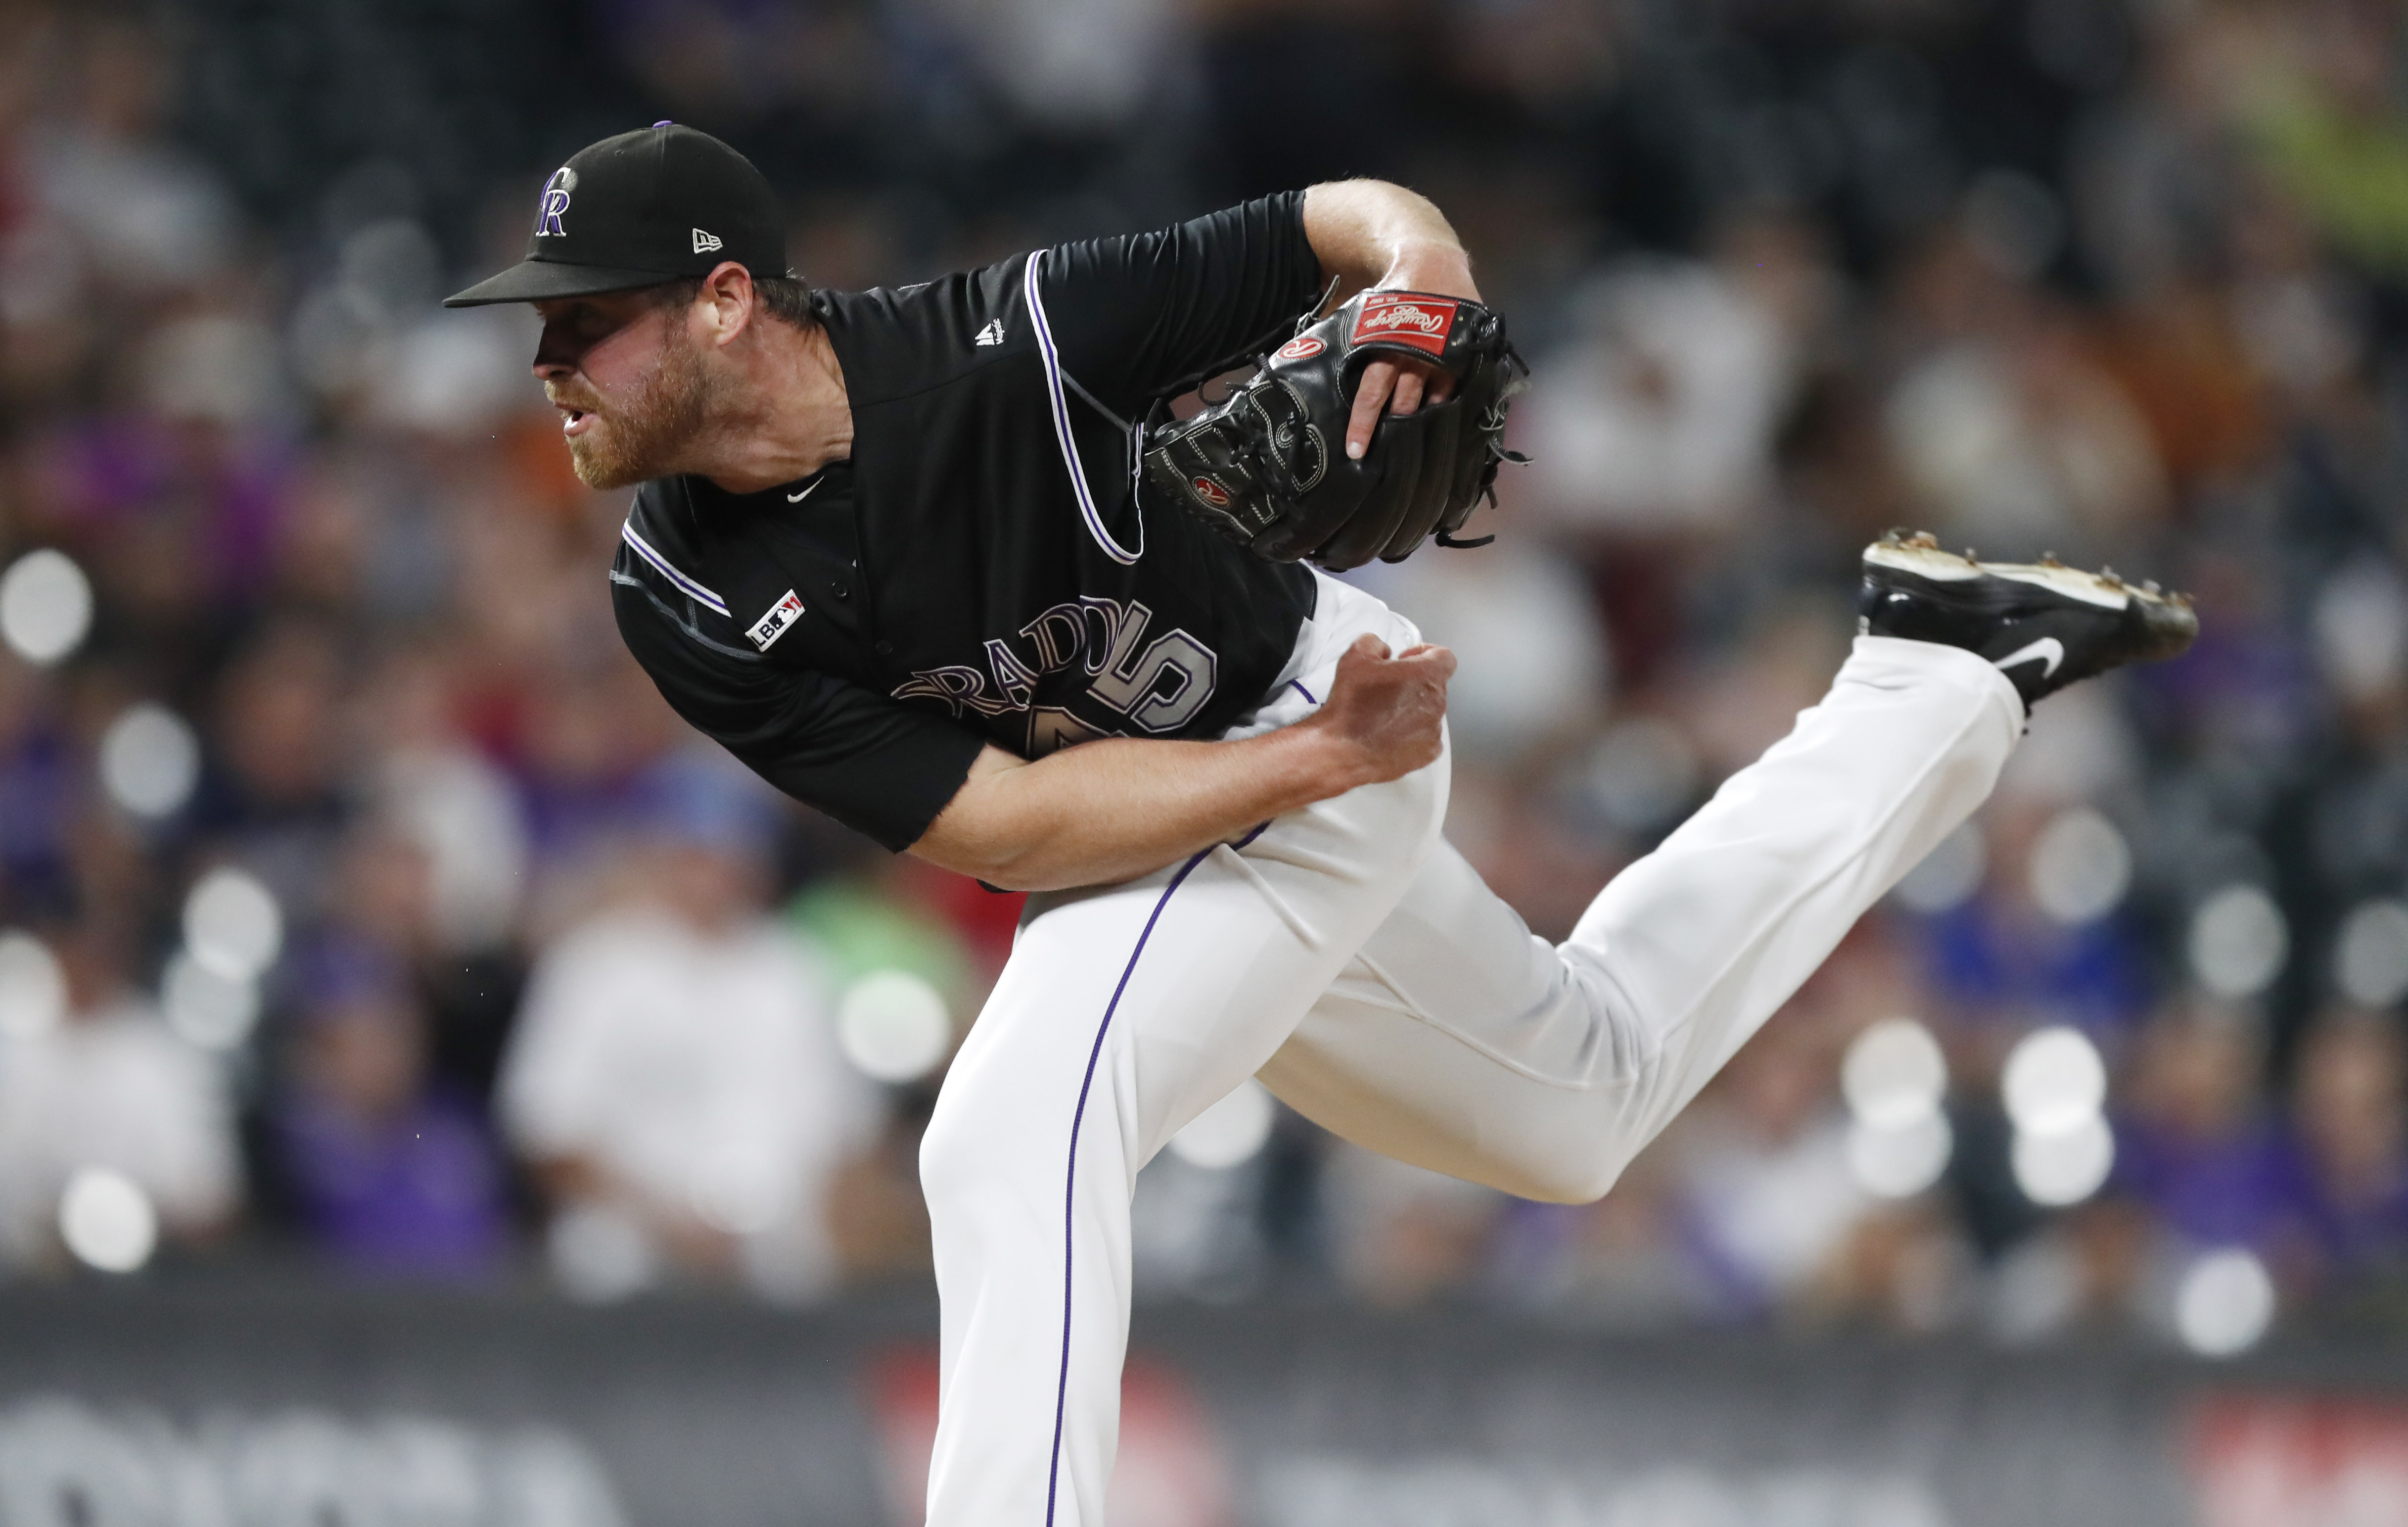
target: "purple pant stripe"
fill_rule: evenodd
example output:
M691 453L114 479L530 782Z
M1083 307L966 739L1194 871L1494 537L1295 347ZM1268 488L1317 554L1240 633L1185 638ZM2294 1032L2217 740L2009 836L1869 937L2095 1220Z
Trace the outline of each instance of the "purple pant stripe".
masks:
M1290 684L1295 688L1306 699L1309 703L1316 705L1320 703L1315 696L1298 681L1291 680Z
M1188 859L1166 887L1142 929L1101 1021L1090 1055L1075 1111L1070 1140L1066 1197L1065 1241L1065 1305L1060 1370L1057 1381L1056 1417L1049 1468L1046 1527L1052 1527L1055 1516L1059 1463L1066 1412L1068 1373L1070 1358L1072 1282L1077 1142L1100 1051L1120 1001L1154 927L1171 897L1211 850L1206 849Z

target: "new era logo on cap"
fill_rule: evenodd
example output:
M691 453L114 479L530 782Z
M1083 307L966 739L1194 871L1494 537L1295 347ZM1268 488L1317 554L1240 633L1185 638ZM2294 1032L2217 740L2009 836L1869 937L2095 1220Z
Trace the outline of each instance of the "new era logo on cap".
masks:
M723 242L719 238L697 227L691 230L693 252L699 253L717 251L723 249Z

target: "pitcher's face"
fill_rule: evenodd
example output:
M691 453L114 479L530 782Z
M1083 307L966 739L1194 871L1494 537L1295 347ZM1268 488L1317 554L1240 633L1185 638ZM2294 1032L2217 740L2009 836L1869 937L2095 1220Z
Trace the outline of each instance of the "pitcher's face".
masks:
M704 358L686 328L683 305L664 306L654 290L639 290L537 302L544 326L534 366L549 398L564 414L563 430L578 477L590 487L608 490L673 474L680 447L695 439L707 418L714 390Z

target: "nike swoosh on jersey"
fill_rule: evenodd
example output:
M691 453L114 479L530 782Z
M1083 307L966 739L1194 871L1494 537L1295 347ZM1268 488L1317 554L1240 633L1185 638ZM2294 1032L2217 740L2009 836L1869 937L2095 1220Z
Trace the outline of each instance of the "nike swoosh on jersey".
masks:
M1993 665L2002 670L2036 658L2044 660L2043 678L2052 677L2066 655L2061 642L2054 637L2044 637L2036 640L2008 655L1996 660Z
M826 480L822 478L811 483L800 492L787 496L787 501L791 503L798 502L807 497Z

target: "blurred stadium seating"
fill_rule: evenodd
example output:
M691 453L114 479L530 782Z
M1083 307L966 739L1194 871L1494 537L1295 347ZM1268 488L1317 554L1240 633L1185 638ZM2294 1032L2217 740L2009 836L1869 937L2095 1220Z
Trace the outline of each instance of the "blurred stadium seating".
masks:
M584 141L668 116L727 137L790 197L796 267L825 286L883 285L1349 173L1412 183L1450 212L1536 370L1492 546L1358 575L1460 654L1452 836L1541 933L1552 933L1813 701L1845 646L1856 549L1899 523L2000 556L2058 552L2196 592L2205 634L2188 658L2050 700L1994 803L1911 878L1603 1203L1578 1209L1514 1202L1340 1147L1251 1088L1205 1117L1140 1179L1140 1297L1446 1313L1660 1338L1707 1329L2138 1353L2397 1341L2408 1299L2408 36L2379 0L160 0L150 5L0 2L0 1306L86 1283L156 1293L432 1283L607 1304L646 1290L794 1304L926 1287L913 1149L945 1060L1007 949L1017 902L878 851L701 751L619 647L602 578L623 506L575 483L532 381L526 313L441 311L439 295L515 254L541 177ZM595 1059L681 1055L643 1089L594 1085ZM681 970L714 972L716 1001L670 1009Z

